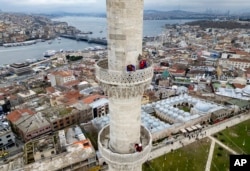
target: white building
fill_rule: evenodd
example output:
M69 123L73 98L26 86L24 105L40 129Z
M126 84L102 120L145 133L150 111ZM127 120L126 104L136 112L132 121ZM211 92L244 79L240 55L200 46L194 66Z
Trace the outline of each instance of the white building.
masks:
M232 58L228 58L230 59L219 59L219 65L231 67L240 68L249 68L250 66L250 60L244 59Z
M97 100L92 103L88 104L91 106L92 110L93 118L100 117L108 114L109 112L109 105L108 107L109 100L105 98L101 98Z
M53 87L56 86L60 85L59 86L72 81L76 80L75 76L74 76L72 71L55 71L57 72L53 72L48 76L51 82L51 86Z
M37 96L36 92L35 92L32 90L28 90L26 91L22 91L24 92L17 93L18 100L22 102L25 102L34 98Z
M15 137L8 123L8 122L1 120L0 121L0 149L6 149L12 145L15 144Z

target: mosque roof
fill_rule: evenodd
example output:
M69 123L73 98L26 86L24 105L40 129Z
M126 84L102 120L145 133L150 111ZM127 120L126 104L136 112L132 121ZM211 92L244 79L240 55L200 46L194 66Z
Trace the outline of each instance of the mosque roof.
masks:
M153 133L164 130L164 129L172 127L182 123L183 122L187 122L200 117L205 114L209 112L218 110L224 108L223 106L214 104L209 102L203 101L199 99L184 94L184 95L173 97L159 101L151 103L151 104L142 105L141 116L141 121L144 126L147 127L150 132ZM174 107L174 105L180 103L184 103L182 102L187 102L193 104L195 109L200 112L196 114L192 114L188 112L186 112L176 107ZM92 120L93 124L99 129L100 129L109 123L110 119L108 114L107 116L103 116L99 118L96 118ZM151 112L151 110L159 111L161 115L166 115L169 119L174 121L172 125L166 122L162 121L153 115L149 114L148 112L149 108Z
M230 88L221 88L223 87L218 88L216 92L214 93L220 95L234 98L244 100L250 100L250 85L247 85L246 87L242 89L238 88L234 89Z
M248 95L250 95L250 85L247 85L244 89L243 87L243 92Z
M214 107L213 106L207 103L206 103L199 101L195 104L194 108L199 111L207 113L207 111L208 113L210 109Z

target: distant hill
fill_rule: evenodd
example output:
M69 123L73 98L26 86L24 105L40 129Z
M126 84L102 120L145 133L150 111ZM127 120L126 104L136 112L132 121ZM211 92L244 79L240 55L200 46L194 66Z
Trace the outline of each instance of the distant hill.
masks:
M232 29L238 29L236 28L249 29L250 27L250 22L245 22L243 23L235 21L214 21L204 20L200 20L198 21L194 21L185 23L188 25L195 26L199 25L202 28L215 28Z
M193 12L179 10L167 11L149 10L145 10L144 13L144 19L156 19L154 20L161 19L185 19L183 18L194 19L192 18L198 19L203 18L201 19L208 18L213 18L216 16L212 15L204 14ZM106 17L106 13L78 13L60 12L52 12L54 13L39 14L52 18L56 17L69 16L85 16L102 17Z
M214 13L210 12L204 13L206 12L194 12L179 10L166 11L150 10L145 10L144 13L144 19L147 20L156 20L175 19L226 19L224 18L230 19L234 19L241 16L248 17L250 16L250 12L239 15L230 15L230 17L228 13ZM38 14L51 18L67 16L85 16L90 17L88 16L97 17L106 17L106 13L73 13L60 11L56 11L58 12Z
M81 16L85 17L83 16L90 17L106 17L106 14L104 13L77 13L61 12L55 12L51 13L43 13L38 15L42 15L50 18L60 17L67 16Z
M244 14L243 12L239 18L240 21L250 21L250 12L245 12Z
M200 13L187 11L179 10L164 11L152 10L146 10L145 9L144 14L159 14L174 15L172 14L177 15L175 14L180 15L184 15L188 14L189 15L194 14L198 14Z
M155 20L174 19L213 19L217 17L219 15L211 14L201 13L178 10L168 11L149 10L145 10L144 13L144 19L147 20ZM106 17L106 13L77 13L59 12L52 12L54 13L44 14L39 14L46 16L50 18L68 16L85 16L102 17Z
M213 19L218 17L218 14L214 14L202 13L194 12L179 10L165 11L149 10L145 10L144 15L144 19Z

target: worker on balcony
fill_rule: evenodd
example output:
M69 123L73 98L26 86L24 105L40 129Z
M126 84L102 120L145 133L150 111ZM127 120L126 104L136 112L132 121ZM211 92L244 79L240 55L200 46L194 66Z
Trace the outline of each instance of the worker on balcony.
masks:
M147 68L147 61L145 59L141 59L143 60L140 60L139 64L139 68L142 69Z
M135 146L135 150L138 152L141 152L142 150L142 144L141 143L137 144L136 142Z
M127 65L127 71L135 71L135 66L131 64L129 65Z

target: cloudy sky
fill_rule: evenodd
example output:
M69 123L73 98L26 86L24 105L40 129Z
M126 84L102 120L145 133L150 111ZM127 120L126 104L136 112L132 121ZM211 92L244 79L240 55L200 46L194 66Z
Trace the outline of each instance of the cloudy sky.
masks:
M51 12L55 11L74 12L105 12L105 0L0 0L0 9L3 11L28 12ZM190 11L203 12L207 10L219 11L224 12L230 10L230 12L248 12L250 9L250 4L249 0L145 0L145 9L161 10L165 11L174 10L185 10Z

